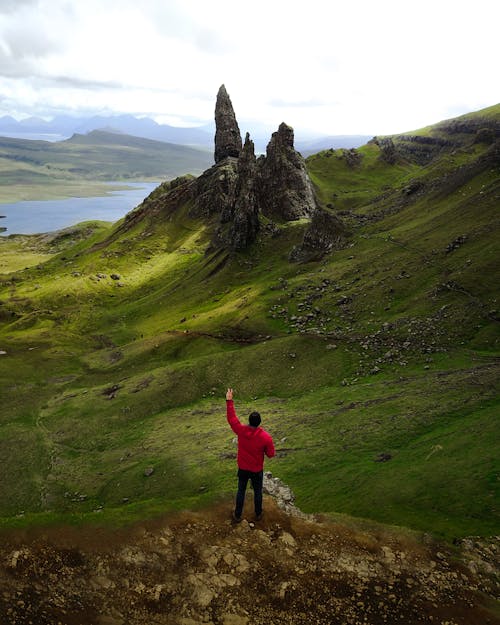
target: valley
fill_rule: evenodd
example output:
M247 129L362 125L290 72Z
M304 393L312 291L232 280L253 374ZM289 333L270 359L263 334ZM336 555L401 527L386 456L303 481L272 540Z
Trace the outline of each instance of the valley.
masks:
M118 223L89 222L55 234L0 238L0 370L1 374L0 451L5 478L0 482L0 525L5 532L28 532L30 527L135 527L166 515L186 514L180 532L208 531L225 541L235 481L235 444L225 419L224 390L234 387L236 410L242 418L256 408L277 443L277 456L266 467L293 489L298 507L329 528L303 527L274 509L260 539L277 544L284 528L295 537L333 531L330 524L386 524L398 535L411 531L415 544L460 545L474 537L487 541L493 563L499 554L493 538L498 532L499 382L498 281L500 170L499 131L500 105L402 137L378 138L355 150L324 150L303 162L308 178L292 179L305 211L301 182L311 180L318 205L312 212L285 216L276 209L283 197L267 174L271 159L254 162L248 137L239 158L225 155L199 178L185 175L160 185L136 208ZM492 606L467 612L468 601L458 582L449 596L461 606L440 615L419 596L374 622L422 622L419 615L433 614L439 623L497 623ZM226 588L211 588L210 609L182 608L171 622L257 623L238 611L240 620L225 617L216 605ZM259 186L270 185L276 199L255 216L246 200L259 197ZM280 128L273 141L279 163L291 151L288 128ZM201 588L198 547L185 546L193 585ZM384 543L364 536L355 548L382 557ZM369 584L349 603L371 602L377 593ZM495 595L495 564L486 570L485 593ZM149 609L164 596L154 592L156 579L149 584ZM219 515L209 529L200 529L204 512ZM350 622L359 623L366 613L358 603ZM274 587L281 608L289 586ZM279 578L279 584L302 574L295 571ZM114 576L101 562L103 579Z

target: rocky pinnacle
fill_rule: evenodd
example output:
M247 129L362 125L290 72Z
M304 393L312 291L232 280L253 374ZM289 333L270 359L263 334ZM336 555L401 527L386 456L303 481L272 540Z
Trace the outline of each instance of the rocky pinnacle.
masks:
M240 132L231 101L224 85L220 86L217 96L215 111L215 123L216 125L214 158L217 163L227 157L234 157L238 158L242 148L242 141Z

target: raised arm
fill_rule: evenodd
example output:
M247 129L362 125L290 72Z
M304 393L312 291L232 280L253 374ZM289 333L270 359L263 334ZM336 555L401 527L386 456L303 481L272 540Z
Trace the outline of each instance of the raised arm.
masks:
M228 388L226 395L226 406L227 420L230 426L234 433L238 435L244 427L240 422L236 414L234 406L233 395L233 388Z

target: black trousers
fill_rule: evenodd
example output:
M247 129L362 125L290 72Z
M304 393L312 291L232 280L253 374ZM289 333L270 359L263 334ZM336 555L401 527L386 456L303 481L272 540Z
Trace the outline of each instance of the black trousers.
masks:
M235 516L239 517L242 515L244 504L247 485L250 479L254 493L254 505L255 513L258 517L262 512L263 492L263 471L257 472L253 472L241 469L238 469L238 489L236 499Z

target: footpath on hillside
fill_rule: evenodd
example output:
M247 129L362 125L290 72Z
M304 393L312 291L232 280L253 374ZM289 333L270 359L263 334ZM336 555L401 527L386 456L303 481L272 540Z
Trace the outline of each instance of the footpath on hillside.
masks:
M498 569L499 537L486 541L467 539L454 549L408 532L350 522L341 524L304 515L294 506L293 495L279 480L266 475L265 518L255 523L250 514L239 525L230 522L231 502L224 502L204 511L179 513L119 530L99 528L61 528L3 533L0 537L0 624L5 625L270 625L366 625L431 623L441 625L498 625Z

